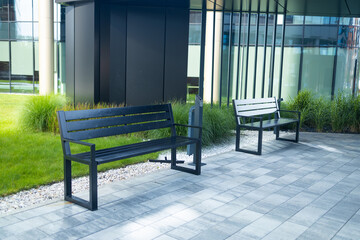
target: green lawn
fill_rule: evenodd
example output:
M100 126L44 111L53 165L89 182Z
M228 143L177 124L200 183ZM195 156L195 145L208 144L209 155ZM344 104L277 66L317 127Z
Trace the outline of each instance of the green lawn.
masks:
M26 130L22 130L19 119L23 105L31 96L21 95L0 94L0 164L1 168L0 173L0 196L5 196L12 193L42 185L63 180L63 167L62 152L60 136L52 133L32 132ZM142 141L136 136L124 136L122 137L112 137L93 140L89 142L96 143L96 149L98 149ZM157 158L158 152L151 154L124 160L102 165L99 167L99 171L103 171L112 168L122 167L126 165L145 161L150 158ZM87 175L88 169L85 165L73 163L73 177ZM78 152L87 150L87 148L71 145L73 152Z

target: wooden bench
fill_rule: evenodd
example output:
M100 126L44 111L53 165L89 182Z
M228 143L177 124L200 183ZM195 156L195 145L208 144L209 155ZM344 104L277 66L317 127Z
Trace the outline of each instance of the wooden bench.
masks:
M57 113L64 158L64 190L65 200L78 204L91 210L97 210L98 205L97 196L97 166L101 164L164 150L171 149L171 168L182 171L198 175L201 173L201 128L197 126L192 126L177 124L174 123L172 109L170 104L164 104L162 105L139 106L133 107L113 108L90 110L64 111L58 111ZM160 129L163 128L170 128L171 132L171 136L161 139L151 140L133 144L105 149L96 150L95 144L85 142L81 140L112 136L150 130ZM73 161L89 165L90 190L89 201L77 197L72 195L71 176L71 162ZM176 147L185 146L190 144L196 144L196 150L194 155L195 169L178 166L176 164ZM176 134L175 126L187 127L200 129L198 138L183 137ZM72 155L69 142L82 145L89 147L89 151Z
M233 100L233 105L235 113L236 123L237 124L236 131L236 137L235 150L237 151L261 155L262 151L262 138L263 130L270 128L275 128L276 140L283 140L299 142L299 136L300 112L296 111L280 110L276 98L255 99L237 100ZM258 147L257 151L253 151L240 148L240 128L250 129L254 130L258 130ZM292 140L279 137L279 127L285 125L293 124L296 123L296 135L295 140ZM280 112L290 112L297 113L297 118L280 118ZM268 119L264 120L264 116L268 115Z

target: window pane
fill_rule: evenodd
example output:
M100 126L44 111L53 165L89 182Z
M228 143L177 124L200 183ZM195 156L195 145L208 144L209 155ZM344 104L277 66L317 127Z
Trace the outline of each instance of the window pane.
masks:
M16 23L10 23L10 38L13 39L32 39L32 23L22 22L18 22Z
M305 26L304 39L304 45L307 46L334 46L336 45L337 35L337 26L332 26L326 25L328 26L323 25L325 26Z
M333 72L334 58L335 48L304 48L303 55L303 61L302 78L301 89L306 89L310 90L319 95L330 97L331 93L331 89Z
M0 92L8 92L10 91L9 78L9 44L8 42L0 41Z
M12 66L11 69L12 85L11 83L12 92L33 93L33 42L11 42L11 62Z
M33 21L38 21L38 14L39 16L38 9L38 0L33 0ZM56 4L54 4L54 9L55 7L55 5L58 5Z
M8 21L8 0L0 0L0 23L1 25L1 21Z
M282 96L286 102L290 98L294 98L297 94L298 88L299 72L300 60L301 52L301 48L289 47L285 47L284 50L283 74L282 77Z
M287 46L299 46L302 44L303 30L303 25L288 25L290 26L286 26L285 35L285 43L283 43Z
M13 21L32 21L32 10L31 12L32 6L32 1L30 0L11 0L10 3L10 20Z
M338 48L337 62L336 69L335 93L336 95L338 92L339 91L343 91L347 93L351 94L354 86L353 85L355 65L355 61L357 58L358 53L358 49L352 48L354 49L348 48Z
M0 22L0 39L7 39L5 40L9 39L8 32L8 26L9 26L7 22Z

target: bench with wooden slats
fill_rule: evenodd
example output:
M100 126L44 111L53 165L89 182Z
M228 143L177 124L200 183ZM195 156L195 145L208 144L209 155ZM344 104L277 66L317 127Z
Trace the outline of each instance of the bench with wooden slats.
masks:
M164 150L171 149L171 168L182 171L199 175L201 171L201 128L197 126L192 126L177 124L174 123L171 104L164 104L162 105L156 105L116 108L69 111L59 111L57 112L64 157L64 190L65 200L78 204L91 210L96 210L98 206L97 199L97 166L101 164ZM112 136L150 130L160 129L163 128L171 128L171 136L165 138L146 141L128 145L96 150L95 144L84 142L83 140ZM72 195L71 176L71 161L82 163L89 166L90 188L89 202ZM194 156L195 168L187 168L176 165L176 148L190 144L196 144L196 150ZM183 137L176 134L175 126L198 128L200 129L198 138ZM69 143L73 143L87 146L91 149L85 153L72 154Z
M299 136L300 112L294 111L280 110L276 98L253 99L237 100L233 100L233 105L235 113L236 122L237 126L236 131L236 140L235 147L236 151L256 154L261 156L262 148L262 134L264 129L275 128L276 138L278 140L285 140L299 142ZM258 140L258 147L257 151L253 151L240 148L240 128L250 129L259 131ZM279 130L280 126L291 124L293 124L296 123L296 135L295 140L292 140L279 137ZM293 112L298 114L298 118L280 118L280 112ZM268 119L264 120L264 116L268 115Z

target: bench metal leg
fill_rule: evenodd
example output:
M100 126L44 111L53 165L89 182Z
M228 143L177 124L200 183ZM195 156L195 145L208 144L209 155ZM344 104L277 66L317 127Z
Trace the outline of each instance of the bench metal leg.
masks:
M178 170L184 172L191 173L196 175L200 175L201 173L201 145L200 141L196 143L196 150L194 154L193 154L195 165L195 169L179 166L176 165L176 148L172 148L171 151L171 169Z
M72 186L71 169L71 160L68 160L64 158L64 197L70 197L71 199L72 193Z
M279 135L280 128L278 125L276 128L276 140L280 140L294 142L298 143L299 141L299 130L300 124L298 121L296 124L296 135L294 141L293 139L281 138Z
M92 162L89 166L89 178L90 182L89 191L89 197L90 201L89 203L90 207L90 211L91 209L93 211L98 209L98 201L97 176L97 164L96 162Z
M97 191L97 164L93 163L89 165L89 181L90 179L89 197L90 201L87 201L81 198L72 195L72 188L71 167L71 160L65 159L64 157L64 199L67 201L77 204L90 210L93 211L98 209Z
M262 153L262 140L263 130L261 129L258 130L258 142L257 151L248 150L246 149L240 148L240 127L237 126L236 131L236 136L235 151L248 153L252 154L261 155Z
M238 151L240 150L240 128L238 125L236 128L236 137L235 150Z

